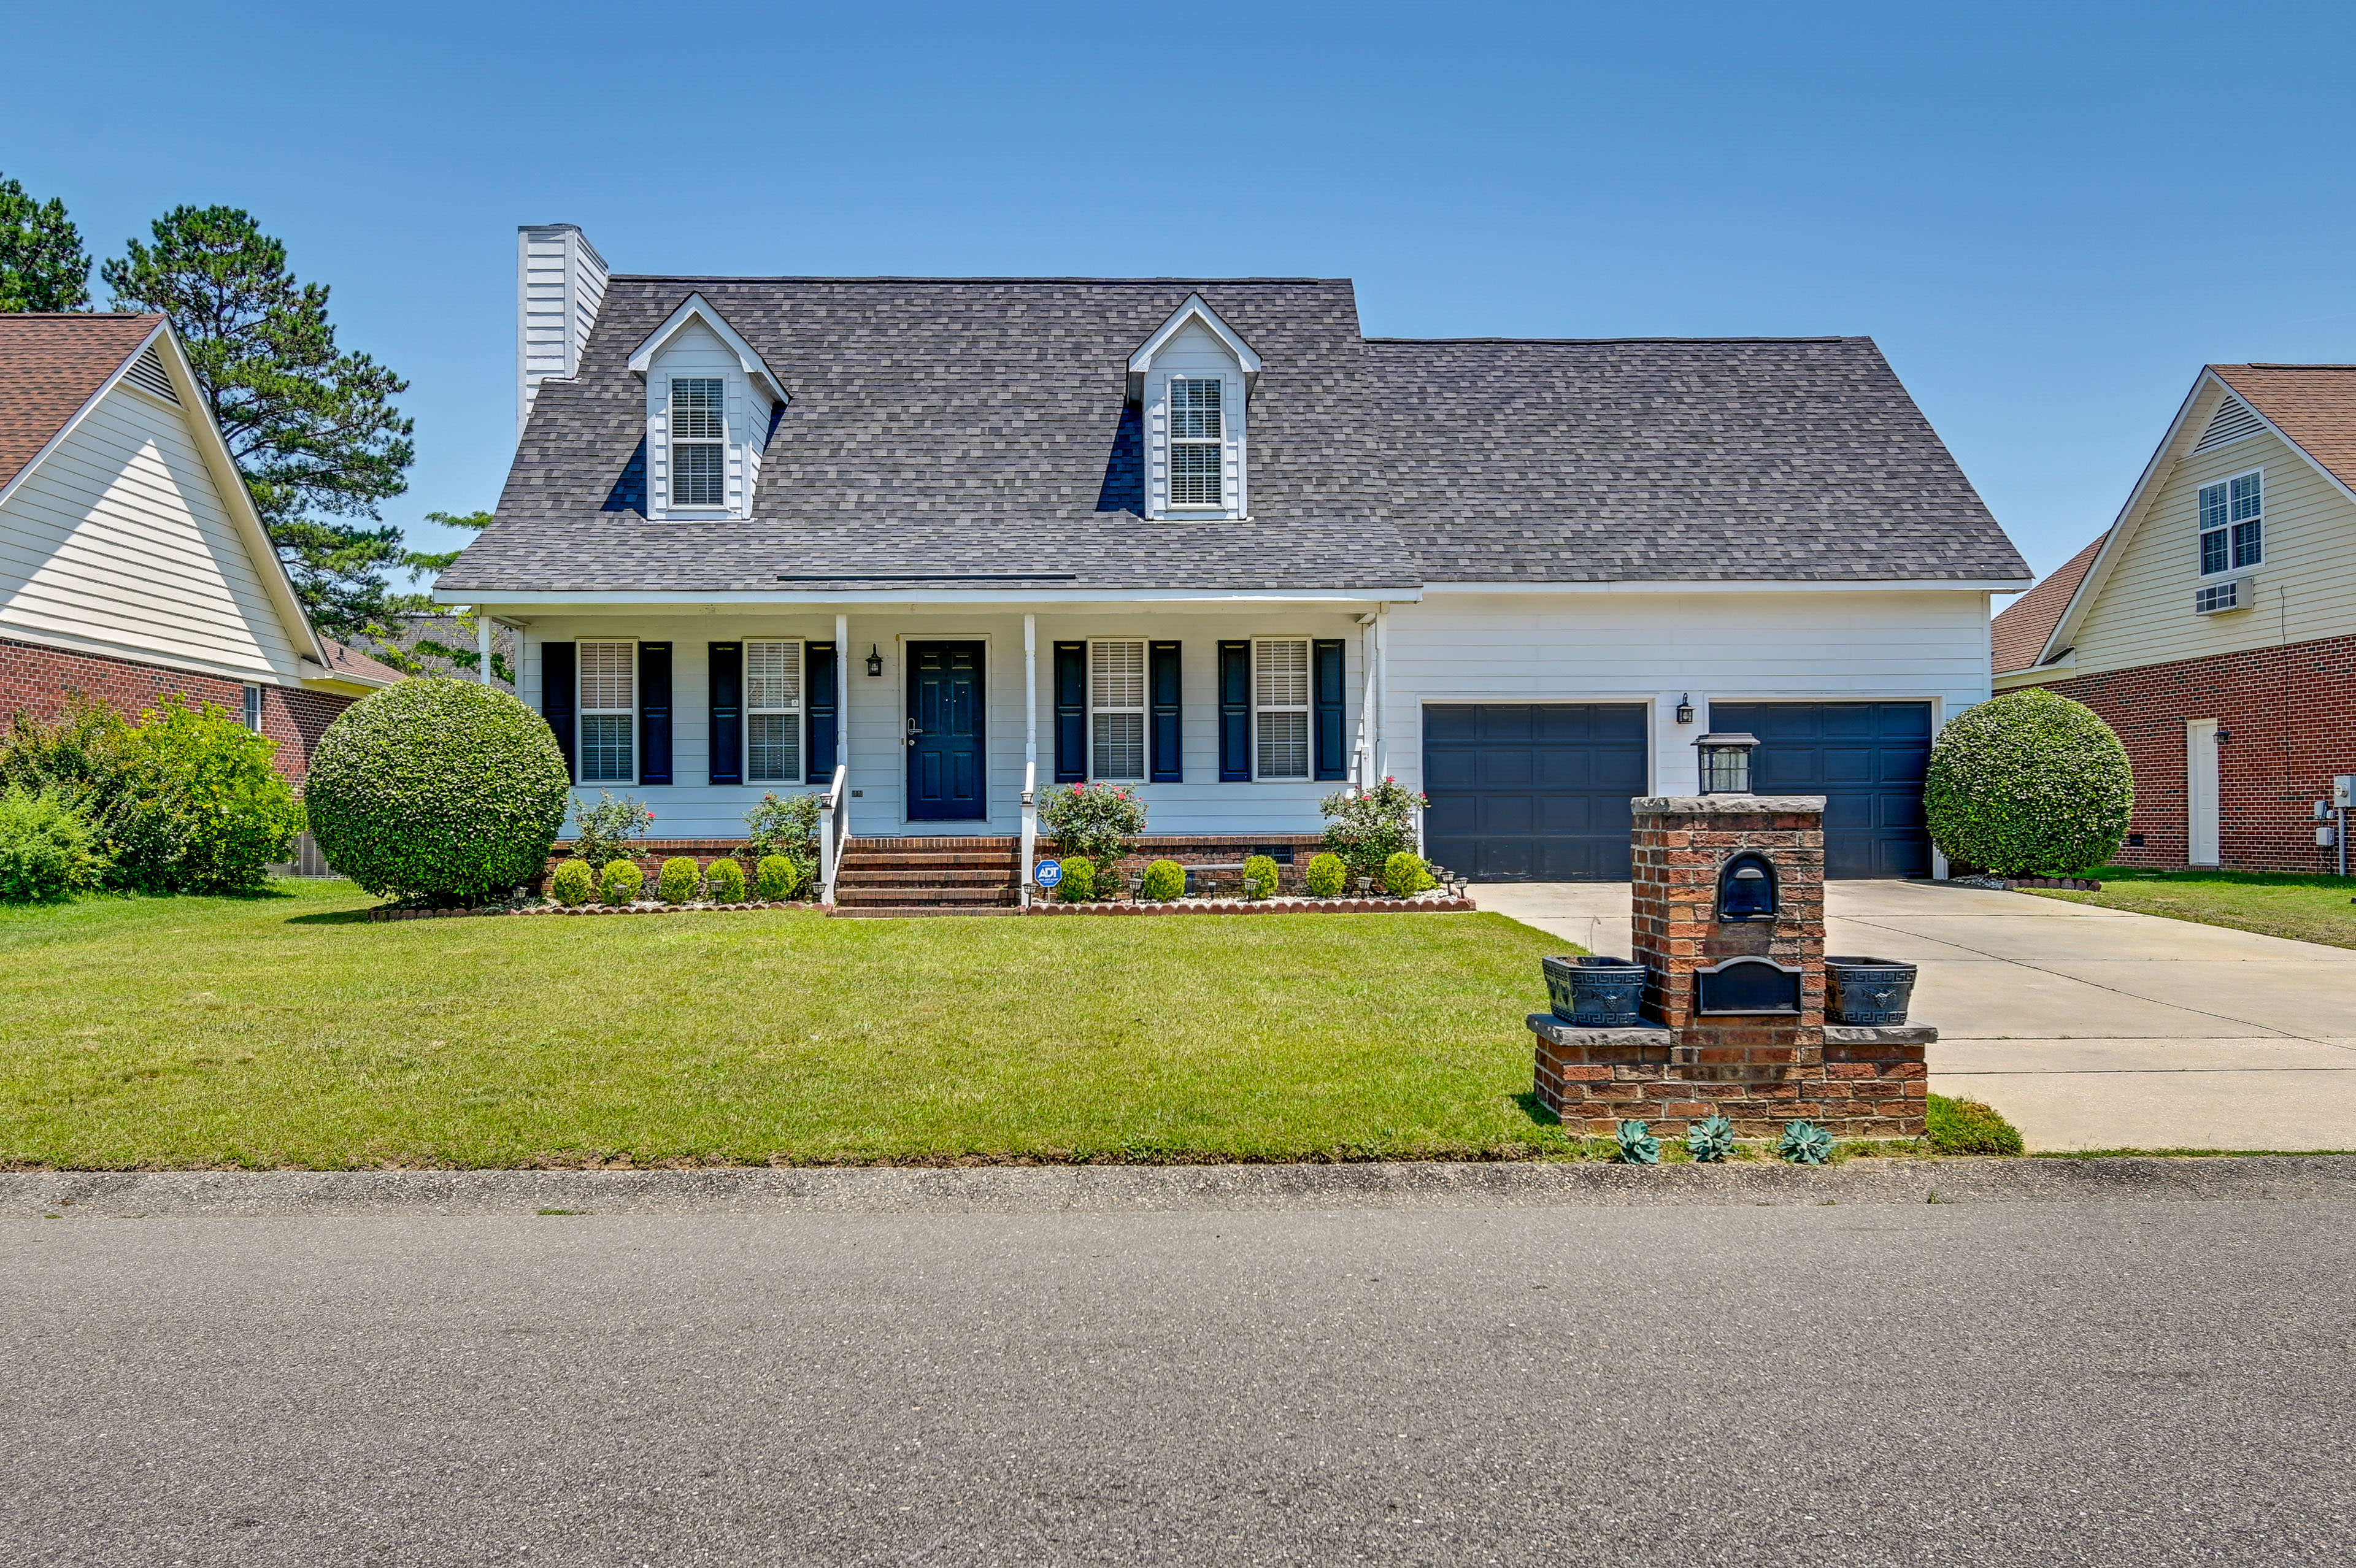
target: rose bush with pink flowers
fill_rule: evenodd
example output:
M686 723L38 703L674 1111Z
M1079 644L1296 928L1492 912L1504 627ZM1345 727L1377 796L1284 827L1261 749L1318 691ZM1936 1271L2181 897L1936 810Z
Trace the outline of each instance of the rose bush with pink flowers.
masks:
M1127 853L1130 839L1142 833L1147 819L1144 805L1130 789L1119 784L1083 784L1050 788L1040 809L1041 819L1046 826L1061 856L1084 857L1099 869L1109 867Z
M1340 792L1323 800L1320 807L1329 823L1323 833L1324 846L1344 862L1352 879L1380 879L1391 856L1418 848L1414 814L1429 807L1428 798L1387 777L1370 790Z

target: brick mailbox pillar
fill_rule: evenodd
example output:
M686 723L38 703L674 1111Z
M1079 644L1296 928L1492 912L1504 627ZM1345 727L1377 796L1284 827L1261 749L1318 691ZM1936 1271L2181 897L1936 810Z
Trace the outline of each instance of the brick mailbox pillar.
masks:
M1607 1134L1620 1119L1643 1119L1666 1134L1710 1114L1725 1115L1743 1136L1771 1136L1791 1119L1817 1121L1839 1138L1919 1137L1924 1125L1925 1047L1937 1034L1926 1027L1826 1027L1823 797L1719 795L1633 799L1632 957L1649 972L1640 1027L1585 1029L1542 1013L1528 1019L1537 1042L1536 1086L1539 1098L1571 1125Z

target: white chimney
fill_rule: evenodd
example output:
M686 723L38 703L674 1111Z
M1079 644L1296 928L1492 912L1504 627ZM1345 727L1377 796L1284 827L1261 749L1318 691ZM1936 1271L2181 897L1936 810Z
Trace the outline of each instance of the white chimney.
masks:
M578 373L582 355L597 314L607 278L607 267L576 225L519 226L519 248L517 439L520 440L541 380L552 378L571 379Z

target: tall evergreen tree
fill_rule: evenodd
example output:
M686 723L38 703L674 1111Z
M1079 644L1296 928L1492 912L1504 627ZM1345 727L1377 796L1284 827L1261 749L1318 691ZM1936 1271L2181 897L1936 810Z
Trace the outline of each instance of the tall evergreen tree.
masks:
M380 523L380 504L406 489L405 471L413 460L412 424L391 401L408 384L366 354L339 352L327 315L328 288L298 282L287 268L285 248L240 208L181 206L153 222L151 245L132 239L126 255L100 268L116 308L158 312L170 319L305 607L323 632L342 640L389 631L388 571L405 560L400 528Z
M74 312L88 308L91 259L60 198L37 203L15 178L0 178L0 312Z

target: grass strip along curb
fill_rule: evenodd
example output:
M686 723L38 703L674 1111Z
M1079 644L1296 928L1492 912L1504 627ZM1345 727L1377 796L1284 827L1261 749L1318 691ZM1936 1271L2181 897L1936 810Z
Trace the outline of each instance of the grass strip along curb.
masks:
M2356 1154L2193 1158L1854 1159L1834 1168L1401 1162L1362 1165L778 1168L622 1171L27 1172L0 1174L0 1219L209 1217L691 1215L694 1214L1258 1211L1677 1205L1706 1206L2356 1200Z

